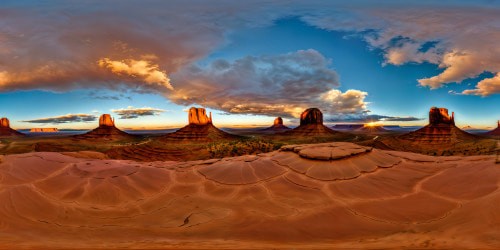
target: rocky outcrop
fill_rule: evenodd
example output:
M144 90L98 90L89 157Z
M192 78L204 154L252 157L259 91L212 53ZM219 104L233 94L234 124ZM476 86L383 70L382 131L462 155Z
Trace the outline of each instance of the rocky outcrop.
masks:
M323 114L319 109L315 108L309 108L302 113L300 117L300 126L284 133L284 135L303 136L327 136L341 133L336 131L335 131L323 125Z
M416 131L401 136L398 138L409 141L413 143L446 144L450 144L465 140L475 139L475 136L464 131L455 126L454 113L449 117L448 110L449 109L443 108L432 107L429 112L429 124L426 126Z
M99 126L110 127L115 127L114 118L110 117L112 116L108 114L102 114L99 120Z
M276 117L272 126L262 130L262 131L271 132L280 132L289 130L291 129L283 124L283 120L281 117Z
M199 125L203 125L212 124L212 116L211 111L209 118L206 114L206 110L203 108L199 108L191 107L189 110L188 118L189 122L189 124Z
M30 133L54 133L60 131L56 128L31 128L30 131Z
M114 119L108 114L103 114L99 119L99 127L82 135L73 136L78 139L105 140L116 140L129 139L135 137L127 133L117 128L116 128Z
M191 107L188 114L189 124L173 133L164 136L164 140L172 141L176 141L193 142L191 141L209 142L227 139L233 139L238 137L222 131L215 127L212 123L212 119L211 112L209 118L206 114L206 110L203 108L199 108Z
M7 137L20 136L24 136L24 134L17 131L11 128L10 129L10 124L9 119L8 119L4 117L0 119L0 137Z
M497 128L493 130L486 133L486 135L493 136L500 136L500 120L498 121L497 122Z

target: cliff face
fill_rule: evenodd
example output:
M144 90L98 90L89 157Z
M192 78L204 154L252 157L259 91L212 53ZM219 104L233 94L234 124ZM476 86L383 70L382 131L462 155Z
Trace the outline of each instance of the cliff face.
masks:
M165 140L183 141L187 142L192 141L200 141L207 142L220 140L237 138L237 136L222 131L215 127L212 123L212 116L207 117L205 108L197 108L193 107L189 109L188 118L189 124L173 133L169 134L164 137Z
M114 119L115 118L112 118L110 114L104 114L100 116L99 122L99 126L104 126L113 127L115 126Z
M212 124L212 116L210 112L210 117L209 118L206 114L206 110L203 108L199 108L191 107L189 110L188 118L189 124L199 125L203 125Z
M8 119L4 117L0 119L0 137L6 137L19 136L23 136L24 134L17 131L11 128L10 129L10 124L9 119Z
M335 131L323 125L323 114L319 109L315 108L309 108L302 113L300 117L300 126L284 133L285 135L302 136L327 136L341 133L336 131Z
M426 126L416 131L401 136L398 138L405 140L418 143L439 144L446 144L455 143L460 141L472 139L477 137L464 131L455 126L454 113L452 113L452 116L449 116L448 109L444 108L440 108L432 107L429 112L429 124Z
M29 132L34 133L52 133L60 131L56 128L33 128L29 130L31 131Z

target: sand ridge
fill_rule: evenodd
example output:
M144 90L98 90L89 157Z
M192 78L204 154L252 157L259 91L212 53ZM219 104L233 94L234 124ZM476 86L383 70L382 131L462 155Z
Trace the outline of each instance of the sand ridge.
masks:
M402 152L378 150L349 143L324 143L305 145L291 145L274 152L256 155L188 162L138 162L122 160L94 159L76 158L70 154L50 153L35 153L1 156L0 164L0 248L170 248L290 248L362 248L481 248L498 249L500 245L500 165L495 164L495 156L453 157L434 157Z

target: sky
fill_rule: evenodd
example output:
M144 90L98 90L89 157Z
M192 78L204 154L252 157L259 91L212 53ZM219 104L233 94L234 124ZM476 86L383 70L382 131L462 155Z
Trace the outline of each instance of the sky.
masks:
M115 117L117 126L126 129L157 129L179 127L187 123L187 109L192 106L207 108L213 114L215 126L270 126L276 116L283 116L285 124L296 125L301 111L311 107L320 107L328 124L374 122L379 124L411 126L426 125L429 107L445 107L455 112L457 126L491 129L500 117L500 1L346 1L168 1L152 0L20 1L2 0L0 4L0 116L9 118L13 127L19 129L42 127L85 129L95 128L100 114L108 113Z

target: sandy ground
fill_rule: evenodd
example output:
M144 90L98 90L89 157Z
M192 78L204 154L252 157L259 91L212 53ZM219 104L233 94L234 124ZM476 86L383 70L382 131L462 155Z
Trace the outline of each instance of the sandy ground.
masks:
M439 248L460 249L467 248L500 249L500 164L495 164L495 156L445 157L434 157L402 152L377 150L348 143L328 143L324 144L288 146L279 151L259 155L191 162L163 162L141 163L130 161L99 159L85 159L91 152L66 154L54 153L34 153L0 156L0 248L8 249L29 248L105 248L213 248L304 248Z

